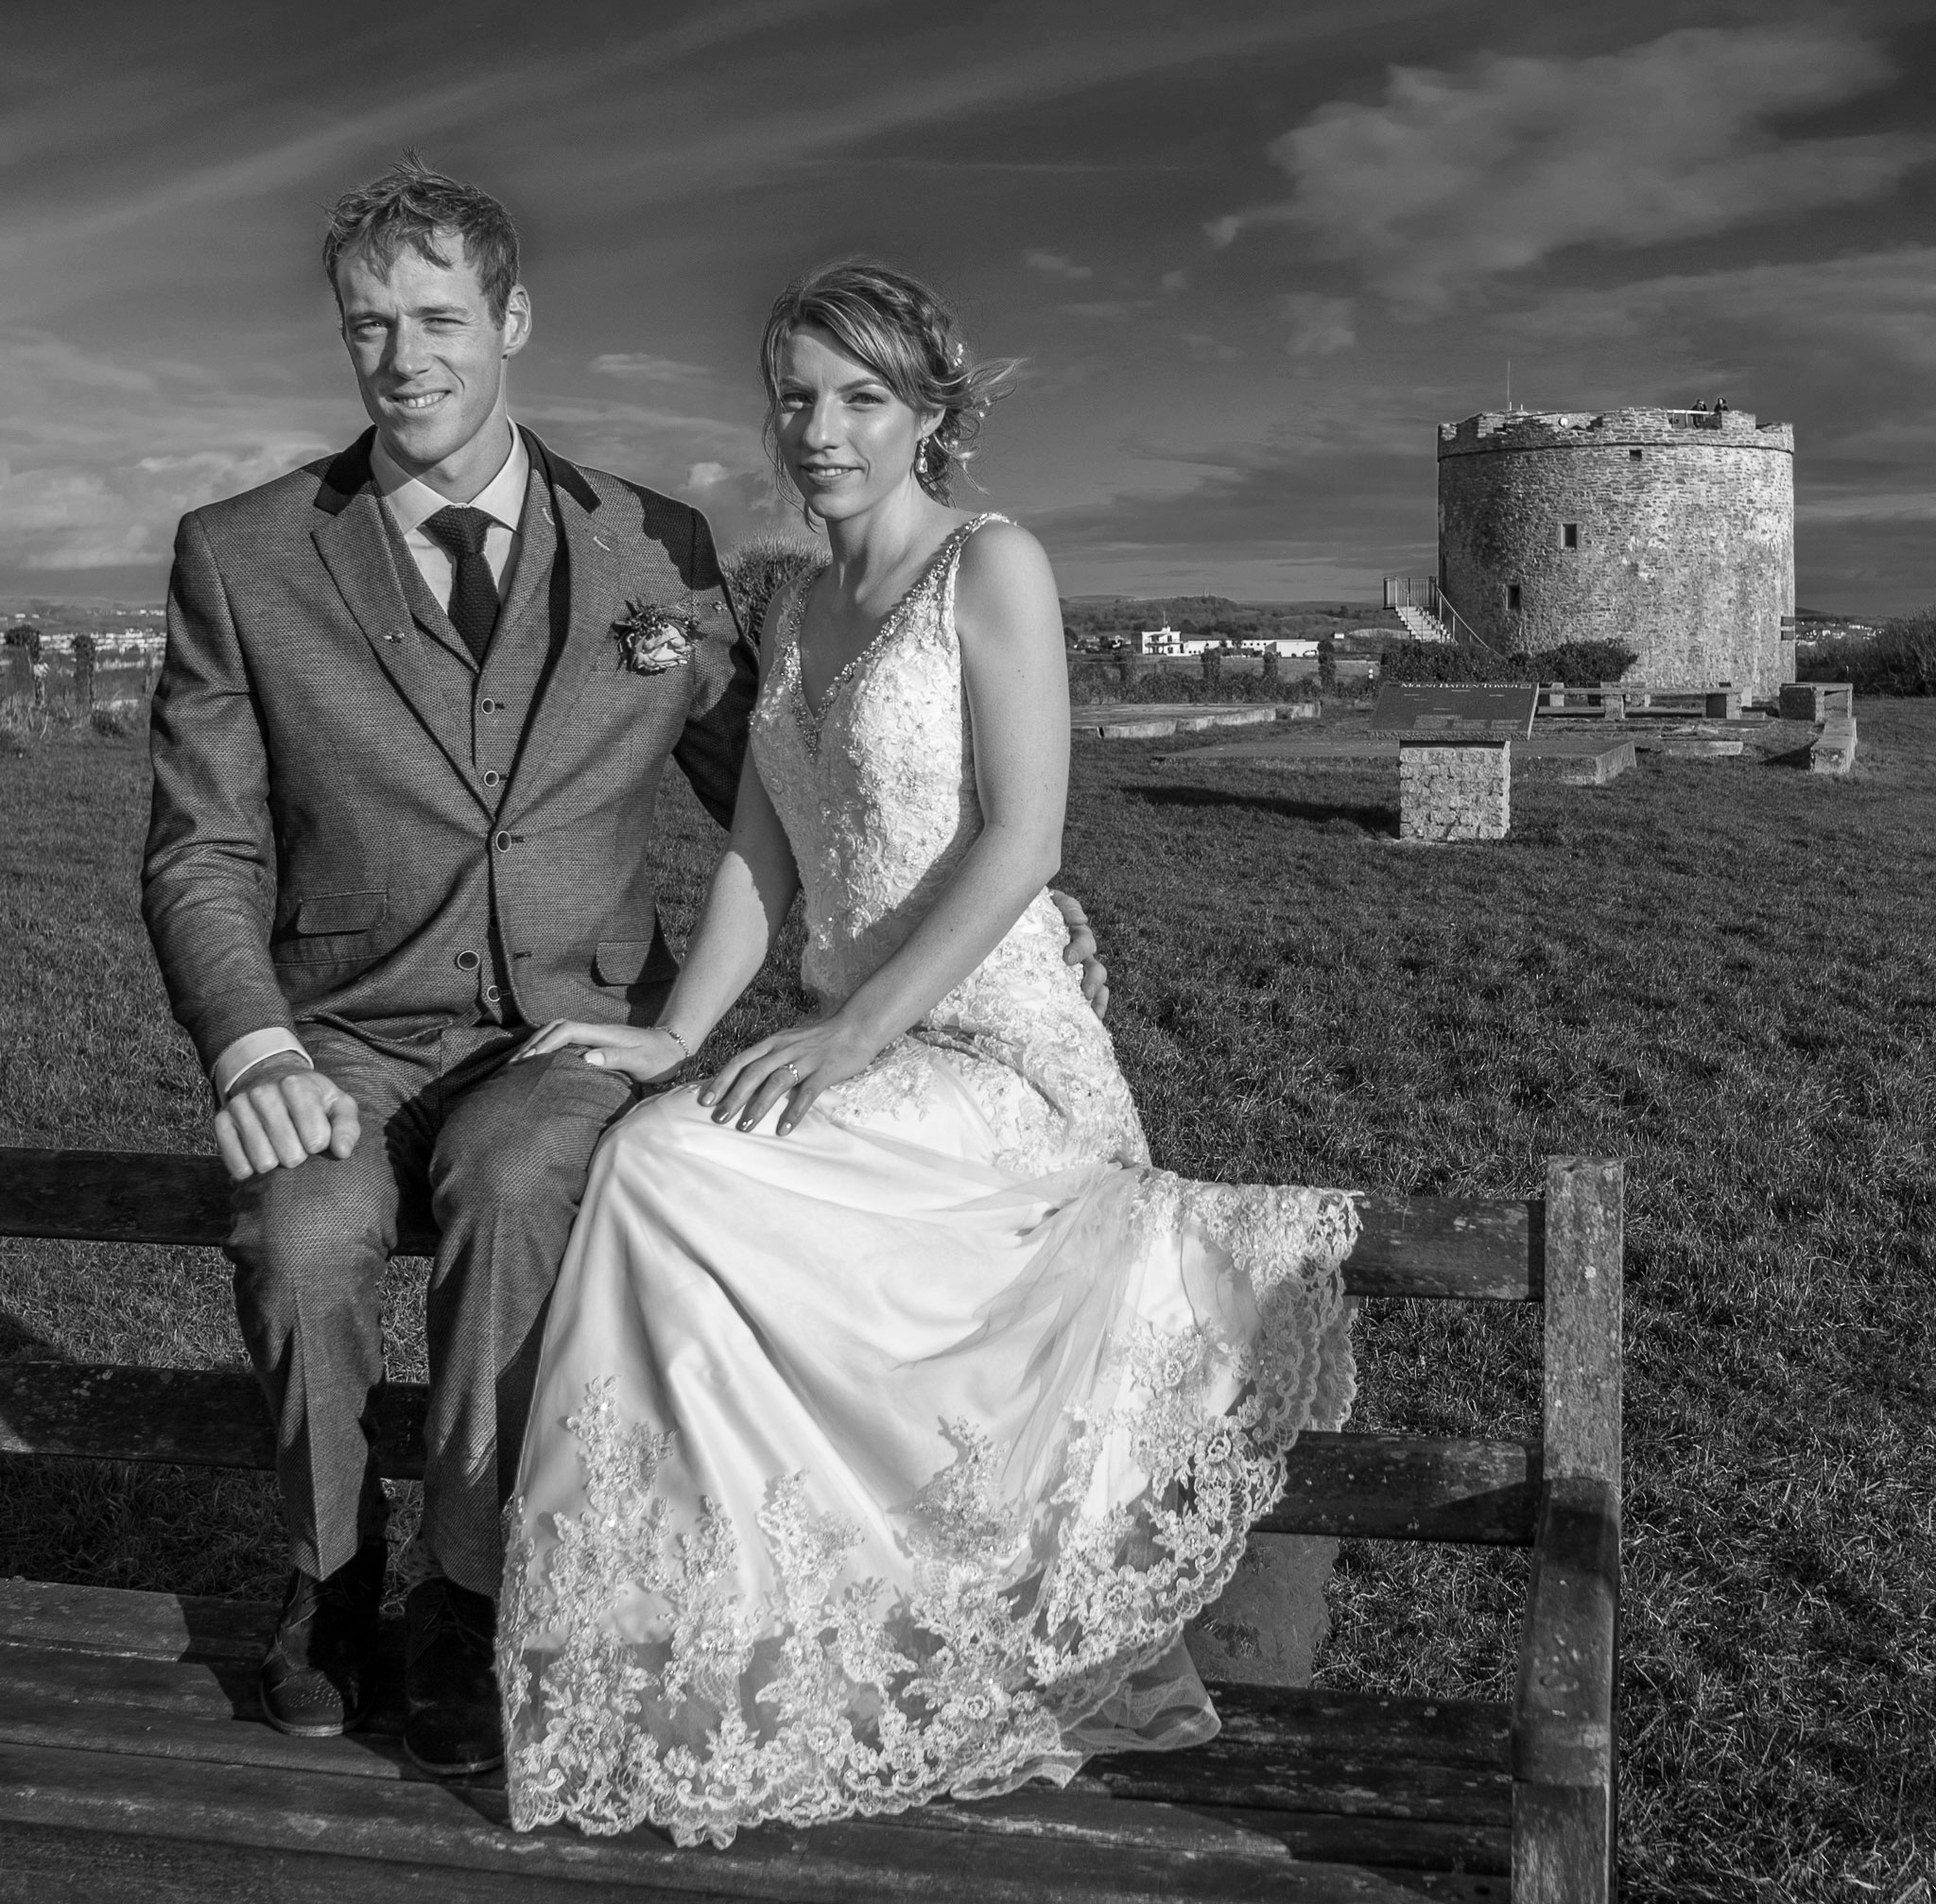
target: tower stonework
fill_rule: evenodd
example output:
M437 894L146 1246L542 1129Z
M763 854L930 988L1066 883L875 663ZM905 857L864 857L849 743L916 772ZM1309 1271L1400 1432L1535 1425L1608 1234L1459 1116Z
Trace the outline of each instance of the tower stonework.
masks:
M1634 678L1665 686L1691 687L1728 681L1756 700L1772 700L1783 679L1782 619L1793 614L1793 435L1789 424L1759 425L1749 412L1635 407L1592 412L1487 412L1438 427L1439 584L1447 601L1486 644L1500 650L1535 652L1575 640L1617 639L1635 652Z

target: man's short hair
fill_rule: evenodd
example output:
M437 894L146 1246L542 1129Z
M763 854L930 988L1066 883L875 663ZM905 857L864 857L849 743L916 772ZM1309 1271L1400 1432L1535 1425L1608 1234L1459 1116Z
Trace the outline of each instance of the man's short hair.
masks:
M431 264L447 268L456 262L439 247L439 237L449 233L461 240L464 258L475 271L494 321L503 321L510 291L519 282L519 249L516 229L507 209L489 194L436 171L407 148L402 159L381 177L340 197L331 208L321 256L334 292L337 288L336 268L346 251L364 251L386 276L406 246Z

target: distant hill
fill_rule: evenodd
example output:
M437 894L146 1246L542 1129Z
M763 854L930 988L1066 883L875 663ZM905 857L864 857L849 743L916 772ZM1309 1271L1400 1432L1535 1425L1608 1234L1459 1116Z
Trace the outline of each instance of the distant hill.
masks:
M1139 597L1125 596L1073 596L1061 598L1065 632L1078 638L1122 633L1167 625L1185 633L1236 637L1271 633L1287 636L1308 636L1345 628L1399 628L1395 614L1375 603L1340 601L1246 602L1209 594L1168 597Z

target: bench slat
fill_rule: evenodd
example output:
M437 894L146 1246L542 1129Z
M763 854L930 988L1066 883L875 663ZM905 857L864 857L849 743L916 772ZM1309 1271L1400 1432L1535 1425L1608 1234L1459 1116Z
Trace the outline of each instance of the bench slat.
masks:
M182 1154L0 1149L0 1237L219 1247L228 1232L228 1185L217 1158ZM1357 1198L1363 1230L1346 1270L1346 1285L1357 1295L1520 1301L1540 1299L1543 1227L1539 1203L1405 1197L1373 1192ZM435 1250L434 1235L419 1229L402 1238L398 1254L422 1256Z
M1198 1807L1291 1807L1310 1818L1409 1820L1492 1833L1509 1827L1512 1797L1504 1707L1480 1708L1475 1719L1457 1718L1436 1737L1430 1703L1410 1700L1394 1714L1371 1699L1299 1700L1290 1689L1215 1686L1211 1692L1226 1723L1240 1722L1232 1741L1167 1755L1130 1753L1093 1760L1071 1791L1093 1799L1132 1799ZM351 1742L286 1739L261 1722L255 1662L226 1664L217 1671L191 1662L108 1659L74 1651L0 1645L0 1744L161 1757L202 1763L243 1764L395 1783L422 1777L402 1751L402 1633L389 1632L389 1692Z
M1285 1500L1259 1524L1265 1532L1498 1545L1530 1545L1541 1482L1538 1445L1518 1441L1313 1433L1302 1437L1288 1459ZM43 1362L0 1364L0 1453L273 1470L275 1451L272 1427L253 1376L237 1370L177 1370ZM388 1479L420 1479L423 1471L423 1428L428 1398L422 1385L397 1383L387 1387L376 1407L378 1467Z
M1046 1895L1108 1904L1180 1899L1282 1900L1282 1904L1417 1904L1415 1895L1373 1874L1299 1863L1270 1836L1200 1814L1063 1794L1020 1794L981 1806L940 1805L891 1819L846 1821L804 1833L781 1826L744 1832L727 1852L678 1850L654 1832L595 1840L562 1827L517 1837L505 1828L502 1790L479 1780L457 1784L304 1774L284 1766L225 1765L0 1743L0 1823L263 1849L414 1866L436 1877L422 1896L473 1896L477 1879L515 1875L526 1897L651 1895L695 1898L959 1900L970 1904L1032 1904ZM337 1863L337 1897L361 1896L360 1864Z

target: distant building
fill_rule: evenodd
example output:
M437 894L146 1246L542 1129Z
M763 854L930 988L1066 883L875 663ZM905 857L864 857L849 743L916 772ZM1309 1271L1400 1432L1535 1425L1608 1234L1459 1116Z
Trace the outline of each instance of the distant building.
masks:
M1210 649L1224 646L1220 638L1185 635L1167 624L1155 631L1139 631L1135 638L1134 651L1141 655L1165 656L1181 656L1199 655Z
M1772 699L1782 681L1793 679L1793 436L1791 427L1720 406L1696 408L1630 407L1599 412L1488 412L1438 426L1439 587L1444 600L1489 648L1531 653L1583 639L1617 639L1635 652L1634 678L1671 688L1730 682L1756 699Z
M1263 654L1273 650L1282 658L1316 659L1319 653L1319 643L1313 638L1273 637L1247 637L1234 640L1227 645L1242 652Z

